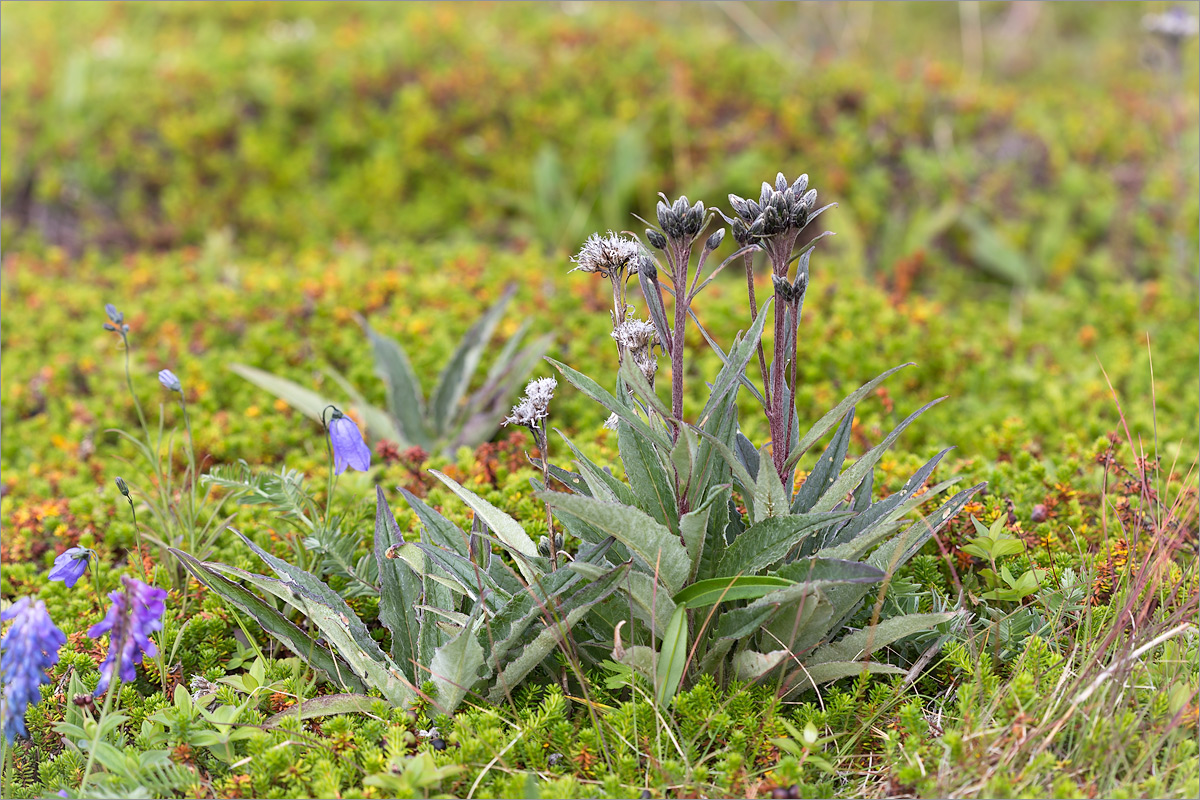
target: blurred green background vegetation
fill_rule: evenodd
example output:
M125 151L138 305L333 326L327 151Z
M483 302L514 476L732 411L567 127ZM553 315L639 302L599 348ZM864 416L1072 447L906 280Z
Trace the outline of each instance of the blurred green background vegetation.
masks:
M118 569L136 541L123 500L112 487L131 452L110 429L136 427L118 337L102 330L105 302L122 308L132 329L135 386L152 414L163 401L168 426L182 422L153 377L167 367L182 378L203 467L240 460L323 475L327 454L321 429L229 371L230 362L244 362L337 395L321 369L334 366L378 405L385 399L355 313L405 344L427 393L463 331L511 282L518 290L501 338L530 318L533 332L557 335L549 354L606 383L615 365L605 285L593 275L569 274L571 256L591 231L643 229L659 190L727 209L726 194L757 196L760 181L807 172L822 201L839 203L816 226L836 231L814 254L798 378L801 413L812 422L851 389L898 363L916 361L860 405L852 455L862 452L919 405L942 394L951 399L916 422L881 466L883 486L895 486L941 446L958 446L947 471L990 483L980 517L1021 519L1063 565L1104 564L1109 525L1098 466L1124 416L1131 438L1162 457L1162 478L1194 489L1200 416L1198 61L1194 38L1178 49L1142 30L1143 16L1168 10L1168 3L240 3L6 3L0 4L0 299L3 303L0 468L3 595L39 592L59 620L97 621L101 609L43 578L55 552L84 541ZM443 466L531 526L544 514L529 492L524 440L517 438ZM599 406L562 385L550 418L600 460L616 463ZM371 485L422 487L422 460L400 457L369 475L345 474L338 499L370 530ZM721 343L746 326L745 280L732 269L697 300L698 315ZM223 675L235 642L215 599L190 634L183 668ZM687 407L694 412L719 362L693 329L687 343L699 355ZM322 794L310 784L279 784L279 759L251 763L256 790ZM270 520L241 508L237 523L264 544L276 535ZM40 797L72 772L35 780L35 756L23 792ZM245 548L222 541L216 557L249 568ZM465 512L433 487L428 498L465 524ZM1052 776L1110 767L1091 755ZM857 701L843 700L845 716L872 729ZM756 416L744 415L751 439L765 434ZM985 762L961 760L965 777L987 768ZM94 657L74 652L80 670L92 670ZM759 298L770 295L770 278L760 271ZM1128 742L1152 739L1129 725Z

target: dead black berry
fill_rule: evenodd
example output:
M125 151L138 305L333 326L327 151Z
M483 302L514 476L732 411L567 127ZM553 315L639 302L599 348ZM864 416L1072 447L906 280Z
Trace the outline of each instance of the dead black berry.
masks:
M439 737L440 738L434 738L430 740L430 744L433 749L437 751L444 751L447 747L446 743L443 739Z

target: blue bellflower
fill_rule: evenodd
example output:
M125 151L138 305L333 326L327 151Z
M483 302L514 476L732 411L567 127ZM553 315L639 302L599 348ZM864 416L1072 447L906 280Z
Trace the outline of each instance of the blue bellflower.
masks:
M122 576L123 590L115 590L109 594L112 603L104 619L88 631L89 637L96 638L106 632L110 634L110 644L108 654L100 666L101 678L95 693L96 697L103 694L110 684L115 670L120 680L128 682L136 678L136 657L139 662L142 656L154 656L157 652L156 644L150 639L151 633L162 630L162 621L167 593L128 576Z
M62 580L68 588L72 588L84 574L88 566L92 551L86 548L76 546L68 549L56 557L54 564L48 575L50 581Z
M3 684L3 700L0 704L0 717L3 721L4 735L11 744L17 735L27 736L25 717L27 707L40 701L40 685L51 682L46 670L59 661L59 649L66 640L65 635L54 625L42 601L23 596L0 615L0 619L14 621L0 643L0 680Z
M334 457L335 474L341 474L348 467L361 471L366 471L370 469L371 452L356 424L338 410L334 409L328 428Z

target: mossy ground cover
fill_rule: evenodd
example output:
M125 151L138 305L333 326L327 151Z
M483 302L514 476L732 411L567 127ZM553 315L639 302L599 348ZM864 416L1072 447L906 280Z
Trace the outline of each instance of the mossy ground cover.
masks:
M1011 19L984 5L990 68L976 79L960 64L958 14L937 6L878 7L866 30L855 9L768 11L767 29L826 43L780 54L774 36L692 5L647 12L584 5L579 15L529 7L229 5L4 6L3 227L3 599L37 594L69 639L5 773L5 797L77 791L86 761L54 727L84 718L72 695L95 687L103 647L84 633L106 610L90 578L70 590L45 578L56 553L79 543L99 550L94 572L103 594L129 573L171 589L160 665L148 659L121 692L127 790L179 796L759 796L1184 796L1197 792L1196 484L1198 344L1195 69L1179 82L1143 62L1164 55L1132 31L1146 7L1043 8L1024 48L997 44ZM178 408L152 377L165 367L182 377L201 464L300 469L323 502L327 453L322 429L228 370L241 361L338 395L323 367L335 368L379 405L385 400L355 314L406 345L426 391L469 323L511 283L518 291L498 336L525 320L555 338L549 355L594 376L616 368L606 292L566 258L591 229L635 227L630 211L650 218L656 189L718 200L780 167L805 170L838 207L821 224L839 232L812 260L818 287L805 309L798 403L817 417L851 389L900 362L915 361L859 407L850 454L862 454L927 398L950 398L912 426L880 467L886 493L943 446L957 447L943 471L989 487L968 513L1024 546L1001 564L1033 589L989 584L970 518L957 520L858 615L869 626L876 603L929 612L942 598L961 598L974 619L915 679L849 678L784 704L770 687L700 682L665 711L603 670L562 686L547 672L497 707L471 702L452 718L377 702L366 712L300 721L268 718L330 689L246 618L148 548L138 564L139 538L114 478L149 483L133 449L110 430L136 427L118 336L101 328L109 301L128 316L135 387L150 414L181 436ZM407 488L463 526L471 516L426 470L436 466L541 534L546 515L531 491L530 437L506 428L493 443L447 458L377 444L374 470L343 475L333 499L355 537L352 559L371 553L375 486ZM563 386L550 421L621 475L604 409ZM731 273L707 292L701 321L723 343L740 328L746 284ZM280 556L291 551L290 531L256 507L227 504L231 525ZM252 570L255 557L232 536L221 537L209 557ZM690 380L689 408L721 362L710 352ZM186 701L203 681L218 685L211 711ZM180 770L157 773L137 758L164 751ZM888 656L907 666L924 652L909 641ZM350 599L365 621L377 617L376 597ZM415 514L396 508L407 536L420 530ZM550 459L569 463L567 448L551 440Z

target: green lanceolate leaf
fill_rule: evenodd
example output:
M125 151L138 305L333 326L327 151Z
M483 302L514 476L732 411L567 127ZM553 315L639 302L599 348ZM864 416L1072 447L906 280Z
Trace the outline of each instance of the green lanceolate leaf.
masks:
M627 358L621 365L619 369L619 376L633 393L636 398L665 419L672 419L672 411L658 395L631 358Z
M406 440L427 450L432 449L432 441L425 422L425 404L419 383L403 348L395 341L376 332L364 319L360 318L360 322L372 346L377 374L385 383L389 410Z
M377 505L374 544L380 582L379 619L392 635L391 657L402 669L410 681L419 682L415 665L419 632L419 625L411 609L421 601L421 580L402 559L388 556L392 546L404 544L403 537L383 494L382 487L377 486Z
M653 576L646 573L630 570L627 575L622 587L628 596L631 603L630 607L636 617L646 624L657 637L665 636L665 628L675 611L675 605L669 593Z
M850 441L854 411L852 407L843 420L829 445L817 462L793 498L791 506L792 513L804 513L812 509L818 499L834 482L841 469ZM874 473L868 472L868 476Z
M980 483L955 495L936 512L917 521L911 526L879 546L867 559L867 563L880 569L889 575L902 566L938 531L957 515L971 498L987 484ZM853 614L858 604L869 590L859 586L836 586L829 590L831 599L837 608L846 610L840 622L834 626L834 631Z
M437 688L437 694L433 702L442 713L452 714L479 678L479 669L484 666L485 653L478 640L476 628L482 606L477 605L467 625L451 640L437 649L429 666L429 677Z
M619 586L629 571L629 564L621 564L596 580L583 582L583 586L569 596L560 600L554 611L554 620L547 623L533 640L501 672L494 683L489 699L493 702L499 702L534 669L545 660L579 622L587 616L593 606L609 597Z
M200 561L181 551L169 550L199 582L252 617L270 634L281 642L313 668L319 670L331 680L346 689L365 693L366 687L346 662L320 644L311 636L290 621L274 607L239 583L227 578L215 569L215 565ZM240 578L251 574L232 568L227 568Z
M715 508L724 508L730 496L731 485L713 486L704 501L700 506L684 515L680 521L680 535L691 561L690 580L694 580L700 571L706 543L708 538L710 517Z
M689 497L689 488L694 478L697 443L697 438L691 427L683 427L677 441L670 452L670 459L674 472L674 484L676 488L675 494L680 497Z
M716 569L721 576L752 575L762 571L781 560L815 530L849 517L850 513L810 513L810 514L770 517L751 526L729 545L723 558ZM763 472L773 471L769 466L764 468Z
M959 616L961 612L944 612L940 613L908 614L890 618L875 625L844 636L839 641L819 647L805 662L807 666L831 662L849 662L863 659L905 637L917 633L928 631Z
M687 553L677 536L671 530L636 508L599 501L593 498L554 492L540 492L539 497L553 507L562 509L622 543L640 559L644 570L657 575L670 594L677 592L683 585L690 571L691 563Z
M572 451L580 468L582 477L587 486L588 494L599 499L631 505L636 505L637 501L631 489L612 475L587 458L566 435L556 429L556 431Z
M630 426L622 419L618 425L618 447L630 486L639 501L638 507L650 514L659 522L673 530L678 528L677 508L671 480L656 453L654 445L649 441L637 435Z
M754 489L754 497L752 521L759 522L771 517L787 515L790 509L789 493L782 484L779 476L767 455L769 445L765 445L760 452L760 461L766 461L766 466L760 469Z
M515 554L514 559L526 582L533 582L536 578L536 572L525 559L519 557L537 558L536 546L517 521L479 496L463 487L455 481L437 470L429 470L441 481L478 514L504 545Z
M946 448L929 461L908 480L900 490L870 505L824 542L818 554L824 557L854 559L866 553L877 541L869 535L877 528L885 528L925 498L937 495L932 491L918 498L916 493L921 489L940 461L953 448Z
M379 700L362 694L335 694L315 697L271 716L263 723L264 727L273 727L278 725L286 718L304 720L321 717L353 713L371 713Z
M698 581L686 587L672 598L677 605L690 609L699 608L725 601L756 599L784 587L792 585L794 581L774 576L739 576L727 578L714 578Z
M431 545L451 551L465 558L468 556L468 544L466 534L442 515L430 507L404 487L400 487L400 492L420 520Z
M940 398L927 404L912 414L902 422L877 445L857 460L838 477L812 506L813 512L829 511L842 500L846 494L852 492L861 482L906 428L927 410L946 398Z
M380 690L395 705L400 705L413 699L413 688L390 658L380 648L356 614L339 595L313 575L278 558L263 550L239 532L234 531L244 543L268 564L295 598L287 600L297 606L322 632L338 653L363 679Z
M842 678L856 676L866 672L873 674L905 674L905 670L888 664L872 662L827 662L809 667L806 663L804 669L796 669L789 677L790 687L786 689L786 694L794 694L813 689L818 685Z
M331 402L328 398L289 380L250 366L234 362L229 368L235 373L283 401L293 408L316 422L321 422L322 412Z
M660 706L667 706L674 697L682 680L688 654L688 630L686 609L678 604L668 624L662 641L662 645L656 665L656 699Z
M844 418L847 412L856 405L876 387L894 373L913 364L909 362L890 369L858 389L845 398L836 406L822 417L799 441L788 457L788 466L793 468L802 455L840 420Z
M446 435L451 421L456 415L460 403L485 348L488 344L500 319L516 290L515 285L509 285L498 300L472 326L466 333L443 370L430 401L433 435L440 438Z

